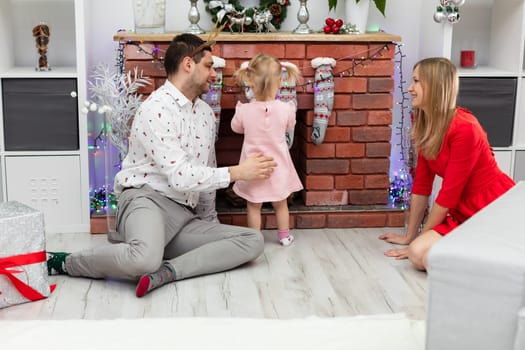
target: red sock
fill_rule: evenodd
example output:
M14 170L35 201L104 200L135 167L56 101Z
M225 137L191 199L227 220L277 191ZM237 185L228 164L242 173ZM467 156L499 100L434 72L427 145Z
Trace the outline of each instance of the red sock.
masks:
M145 275L141 277L137 285L136 290L136 295L137 297L141 297L147 293L149 289L150 279L149 275Z
M170 264L166 262L156 272L144 275L140 278L136 288L136 296L141 297L150 291L163 285L171 282L175 281L175 273L173 269Z

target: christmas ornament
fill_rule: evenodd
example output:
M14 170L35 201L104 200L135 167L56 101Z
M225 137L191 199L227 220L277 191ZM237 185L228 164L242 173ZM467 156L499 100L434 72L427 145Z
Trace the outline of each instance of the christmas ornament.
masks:
M311 66L315 69L314 96L314 115L312 135L312 140L314 144L321 144L324 140L329 118L331 114L333 106L334 94L333 67L335 67L336 63L335 59L328 57L319 57L311 60Z
M436 11L433 16L434 21L437 23L443 23L447 22L452 24L456 23L460 20L459 7L463 5L466 0L439 0L440 4L436 9Z
M458 13L459 9L456 7L450 10L447 10L448 13L447 18L448 22L452 23L456 23L460 20L459 11Z
M328 17L325 21L325 25L323 29L324 33L327 34L338 34L343 31L341 30L344 24L343 20L341 19L335 19Z
M444 8L442 6L438 6L435 13L434 14L433 18L436 23L443 23L447 21L447 16L444 12Z
M225 29L231 30L230 27L235 27L234 31L239 31L243 30L238 23L229 23L227 15L232 14L242 14L248 20L244 21L243 26L247 32L262 32L264 27L269 32L273 27L276 30L280 29L282 23L286 17L289 0L260 0L258 6L252 7L245 7L241 5L241 1L237 0L204 0L206 5L205 10L211 15L213 23L225 24ZM265 18L259 17L264 13ZM272 16L270 20L268 14ZM260 27L263 23L263 28ZM259 14L257 18L257 13Z

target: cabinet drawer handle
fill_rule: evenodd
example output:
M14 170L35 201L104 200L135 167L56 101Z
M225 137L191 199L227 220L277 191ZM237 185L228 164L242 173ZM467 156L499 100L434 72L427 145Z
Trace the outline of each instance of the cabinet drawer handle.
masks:
M76 98L77 96L77 92L76 91L72 91L70 94L72 98Z

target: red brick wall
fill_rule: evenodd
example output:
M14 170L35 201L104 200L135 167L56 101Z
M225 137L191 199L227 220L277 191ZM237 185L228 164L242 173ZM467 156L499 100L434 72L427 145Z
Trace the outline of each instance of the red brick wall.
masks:
M223 70L223 84L221 124L217 147L218 165L230 165L238 162L243 136L233 134L229 125L235 105L241 96L240 90L232 87L237 85L231 75L242 63L260 52L272 54L281 60L292 62L300 68L303 75L303 82L299 84L297 95L299 109L292 153L297 169L305 188L301 195L306 206L383 206L388 203L390 148L394 82L394 55L395 45L391 43L291 42L218 42L214 47L213 54L226 59L226 66ZM389 210L385 206L385 210L368 210L328 213L311 211L293 214L292 227L304 228L313 227L357 227L402 226L404 218L401 212ZM335 90L334 107L323 143L319 145L313 144L311 139L314 103L313 88L314 70L311 66L311 60L317 57L333 57L338 61L333 73L341 73L335 76ZM125 49L125 66L127 71L136 67L152 80L153 84L140 91L147 95L165 81L165 74L162 64L138 49L136 45L127 45ZM158 47L160 57L167 47L167 42L141 43L142 50L152 52L154 46ZM220 218L227 223L245 225L245 215L231 215ZM265 214L264 226L271 229L275 224L274 216Z

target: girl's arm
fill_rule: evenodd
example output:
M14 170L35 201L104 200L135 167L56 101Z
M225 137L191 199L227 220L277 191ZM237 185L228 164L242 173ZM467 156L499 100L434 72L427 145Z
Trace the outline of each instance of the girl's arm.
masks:
M238 101L236 106L235 113L231 121L231 129L236 133L242 134L244 133L244 129L242 119L243 112L241 111L243 104L239 101Z

